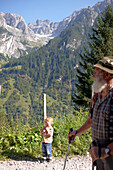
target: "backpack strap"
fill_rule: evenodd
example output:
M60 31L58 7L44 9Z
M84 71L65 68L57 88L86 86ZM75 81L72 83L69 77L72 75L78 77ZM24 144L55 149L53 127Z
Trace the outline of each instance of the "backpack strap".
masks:
M98 95L98 93L96 93L94 100L93 109L94 107L94 106L96 102Z
M110 109L109 122L109 138L112 138L113 140L113 98L112 96L110 103Z
M94 101L91 111L91 119L93 116L93 109L96 102L97 101L98 93L96 93L94 97Z

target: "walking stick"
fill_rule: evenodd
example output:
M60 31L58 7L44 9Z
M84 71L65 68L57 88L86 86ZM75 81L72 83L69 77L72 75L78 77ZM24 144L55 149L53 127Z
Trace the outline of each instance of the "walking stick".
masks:
M73 137L69 137L69 142L67 151L65 160L63 170L65 170L66 163L69 150L72 138ZM73 128L71 128L69 133L71 133L73 130Z
M96 170L96 161L92 163L92 170Z

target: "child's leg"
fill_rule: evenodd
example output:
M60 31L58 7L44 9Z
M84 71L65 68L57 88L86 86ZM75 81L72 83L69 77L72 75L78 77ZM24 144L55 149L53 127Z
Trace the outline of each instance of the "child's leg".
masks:
M46 143L42 142L42 153L43 159L47 160L46 159L47 155L46 147Z
M47 151L47 155L49 159L52 159L52 143L47 143L46 146Z

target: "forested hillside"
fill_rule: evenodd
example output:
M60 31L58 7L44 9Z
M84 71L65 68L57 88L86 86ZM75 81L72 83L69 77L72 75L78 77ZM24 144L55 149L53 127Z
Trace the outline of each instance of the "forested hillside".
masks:
M49 115L53 114L56 115L65 113L66 114L73 110L71 97L74 90L73 86L76 80L76 68L79 67L79 53L83 51L84 44L87 45L88 37L87 35L91 28L85 24L85 33L81 36L82 38L80 40L80 35L83 31L81 27L79 28L77 23L70 28L66 30L62 33L60 37L50 41L47 45L43 47L38 50L34 49L34 52L26 56L22 57L18 59L12 59L6 64L1 66L0 79L0 83L2 87L2 90L0 98L1 102L1 113L5 114L10 119L16 119L21 117L22 121L31 122L41 118L43 114L42 93L47 93L47 114ZM73 42L77 44L78 42L78 47L75 51L75 45ZM28 120L29 115L33 119ZM74 38L76 41L74 42Z
M91 33L92 29L91 25L92 17L88 10L83 10L79 17L81 17L67 29L64 30L59 37L49 41L47 45L42 47L38 50L34 48L33 52L25 56L18 59L12 59L8 60L2 56L1 55L0 78L1 91L0 100L0 116L5 119L1 123L7 122L12 124L13 120L21 120L22 123L27 124L34 124L36 120L42 119L43 111L42 97L42 93L47 93L47 112L48 116L54 115L61 115L66 114L70 112L73 112L73 108L72 97L75 92L75 83L77 80L77 68L81 70L79 63L83 59L79 57L81 53L81 56L84 52L84 47L89 50L88 44L90 40L88 35Z

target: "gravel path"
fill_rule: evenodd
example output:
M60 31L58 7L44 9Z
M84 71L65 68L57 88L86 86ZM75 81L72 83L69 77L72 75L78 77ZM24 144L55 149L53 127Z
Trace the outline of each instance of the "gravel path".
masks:
M48 162L40 163L40 160L39 159L33 160L34 159L25 160L12 160L0 161L0 170L63 170L65 158L60 158L62 159L57 160L59 159L52 161L54 162ZM85 155L87 156L76 156L70 157L68 156L66 164L65 170L89 170L93 169L91 167L91 159L89 155Z

